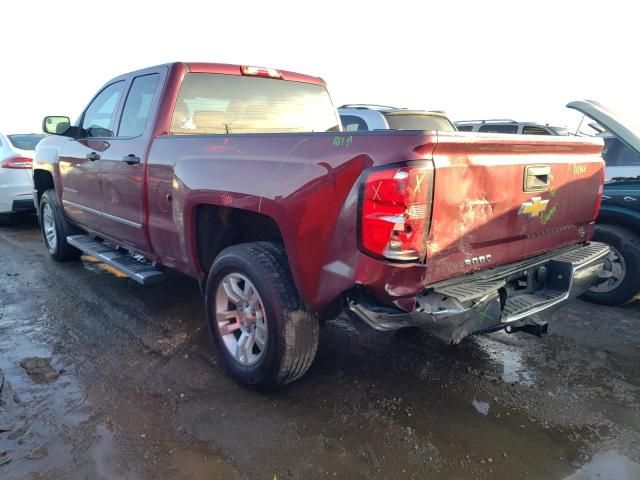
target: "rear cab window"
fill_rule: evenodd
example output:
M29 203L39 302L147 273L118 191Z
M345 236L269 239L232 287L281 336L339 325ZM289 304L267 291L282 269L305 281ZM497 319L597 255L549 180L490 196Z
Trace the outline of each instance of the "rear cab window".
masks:
M278 79L248 76L242 76L208 73L187 73L182 82L171 120L170 132L174 134L220 134L315 132L340 131L339 119L325 87L321 85Z
M473 130L473 126L471 125L461 125L457 126L458 131L467 132L469 132Z

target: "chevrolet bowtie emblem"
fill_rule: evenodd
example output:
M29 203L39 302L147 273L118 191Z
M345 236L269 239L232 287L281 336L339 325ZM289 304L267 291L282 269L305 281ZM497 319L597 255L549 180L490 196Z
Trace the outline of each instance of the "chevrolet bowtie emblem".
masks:
M545 211L547 207L549 200L547 199L544 200L540 197L534 197L527 201L522 203L518 212L518 215L529 215L529 217L539 217L541 213Z

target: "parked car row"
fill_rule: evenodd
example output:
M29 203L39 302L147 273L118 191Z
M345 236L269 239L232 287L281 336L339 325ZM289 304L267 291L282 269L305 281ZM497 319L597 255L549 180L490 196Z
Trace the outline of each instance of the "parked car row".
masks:
M175 62L121 75L104 84L73 125L67 116L46 116L42 128L49 135L38 144L33 163L33 194L47 251L55 261L69 261L87 252L144 285L160 281L169 267L199 280L206 305L207 325L216 349L231 376L246 386L265 388L287 384L301 377L313 363L321 322L340 315L380 331L419 326L449 344L457 344L469 335L495 331L545 333L548 325L535 314L555 308L615 275L606 272L617 252L602 242L590 241L601 201L604 170L601 139L565 135L525 136L460 133L443 112L410 110L372 105L347 105L335 110L322 79L287 71L249 66Z
M571 131L564 127L558 127L538 124L533 122L520 122L509 119L490 119L486 120L476 120L456 121L455 124L459 131L487 133L522 134L527 135L572 135Z

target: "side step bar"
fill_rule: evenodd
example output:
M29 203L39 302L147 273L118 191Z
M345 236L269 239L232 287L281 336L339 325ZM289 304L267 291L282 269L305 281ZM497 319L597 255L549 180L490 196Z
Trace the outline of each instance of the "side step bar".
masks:
M140 284L147 285L158 283L164 279L164 273L159 270L152 264L148 262L141 262L129 254L114 248L102 242L85 235L72 235L67 237L67 242L88 255L95 257L101 261L108 264L126 275Z

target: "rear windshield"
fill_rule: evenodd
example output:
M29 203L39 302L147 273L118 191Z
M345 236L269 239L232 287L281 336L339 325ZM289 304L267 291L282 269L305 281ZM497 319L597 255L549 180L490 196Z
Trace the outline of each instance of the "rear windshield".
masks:
M339 119L324 86L269 78L205 73L190 73L185 75L176 103L171 122L171 133L188 134L278 133L287 132L319 132L339 130Z
M456 129L450 121L445 117L432 115L418 114L400 114L398 115L386 115L387 121L391 129L410 130L422 130L451 131L455 131Z
M11 143L15 148L23 150L34 150L39 141L43 139L46 135L32 134L18 134L14 135L7 135Z

